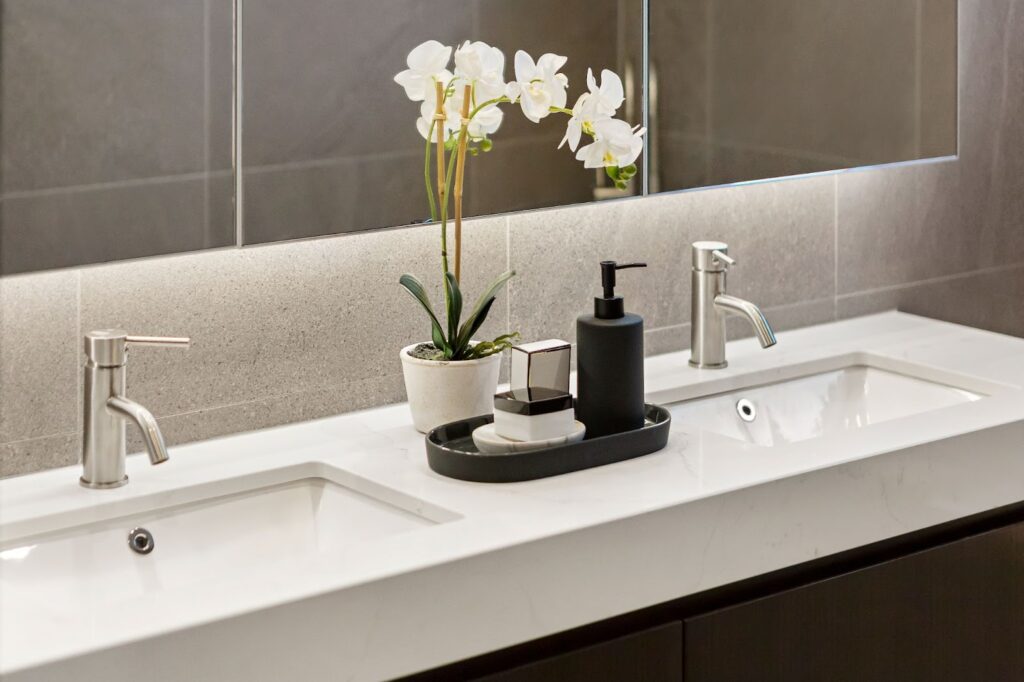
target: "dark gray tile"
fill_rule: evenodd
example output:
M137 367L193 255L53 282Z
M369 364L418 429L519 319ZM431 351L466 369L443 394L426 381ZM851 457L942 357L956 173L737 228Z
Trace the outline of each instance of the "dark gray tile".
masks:
M838 178L839 253L838 266L839 292L845 294L1024 261L1024 151L1021 145L1009 141L1024 139L1024 121L1014 113L1024 108L1024 13L1019 2L1004 0L990 3L973 0L961 3L961 47L960 76L961 128L960 157L956 161L844 174Z
M708 161L707 184L714 185L793 176L859 166L864 164L860 160L826 157L804 154L798 151L770 151L742 145L710 145L708 152Z
M960 48L960 92L961 120L960 163L962 167L959 187L968 211L964 217L965 231L973 232L980 243L980 267L1024 262L1024 144L1024 117L1019 115L1024 108L1024 4L1018 0L965 0L961 3Z
M0 444L76 431L78 422L80 337L78 331L78 272L72 271L0 278Z
M711 77L709 45L712 11L710 0L651 0L649 50L658 88L658 97L655 116L659 129L664 132L683 133L704 137L708 133ZM666 184L666 189L681 189L682 185Z
M243 244L253 244L410 224L430 217L422 168L422 156L413 154L375 157L356 157L321 163L298 164L284 167L253 169L245 173Z
M203 0L93 0L84 3L65 0L5 0L2 6L2 81L3 193L134 179L230 168L229 142L230 124L222 106L212 107L207 91L206 46L209 41L231 44L230 22L210 24L219 34L207 36ZM216 140L217 156L207 154L208 135ZM230 0L212 0L220 15ZM230 92L231 80L211 85ZM210 75L224 77L223 64ZM214 114L222 120L209 121Z
M840 296L838 300L838 314L841 319L869 314L893 309L1002 333L1024 336L1024 268L1015 266L976 273L970 273L938 280L896 287L870 292Z
M233 184L229 172L212 177L108 186L102 188L52 192L5 198L1 204L2 218L0 224L0 275L227 246L235 243L233 219Z
M951 75L957 74L958 43L957 30L958 0L932 0L920 3L920 114L920 134L918 155L922 157L948 156L956 153L958 132L957 127L957 77Z
M559 137L536 137L514 140L496 139L492 150L469 160L467 164L467 209L471 215L483 215L590 202L594 200L594 190L602 174L584 168L567 147L558 150Z
M668 132L663 131L658 137L657 147L651 152L651 178L650 193L702 187L710 185L708 172L709 146L703 136Z
M589 66L597 76L606 67L624 77L624 60L620 59L618 14L620 7L639 6L640 0L561 0L555 4L548 0L478 0L479 17L474 32L479 39L502 49L506 56L506 80L514 80L514 53L520 48L536 59L548 52L566 56L568 60L563 72L569 79L567 107L571 108L579 95L587 90L586 75ZM506 116L496 140L515 138L525 135L542 137L557 145L565 131L565 116L553 115L536 124L528 121L517 107L505 107ZM627 16L635 23L621 25L624 33L639 34L642 28L634 12ZM640 112L640 103L636 101L636 111ZM641 123L638 112L635 123Z
M246 0L243 15L244 92L245 96L243 138L246 167L250 167L387 152L422 153L423 143L415 127L420 104L408 101L402 88L393 82L394 75L406 68L406 56L413 47L430 38L451 46L470 35L470 17L461 0L436 0L426 3L415 0L378 0L374 2L338 2L334 0L293 0L285 4L274 0ZM385 201L385 196L374 196L370 200Z
M713 91L711 106L714 142L862 160L874 163L903 160L916 157L915 59L917 0L870 0L853 3L836 3L830 0L776 0L770 3L751 3L746 0L719 0L714 6L712 31Z

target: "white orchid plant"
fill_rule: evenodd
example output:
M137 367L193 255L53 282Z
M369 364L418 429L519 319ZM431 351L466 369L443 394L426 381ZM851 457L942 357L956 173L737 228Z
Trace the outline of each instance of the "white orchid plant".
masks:
M474 343L470 340L484 322L499 291L515 273L506 271L490 285L462 324L462 295L460 290L463 192L467 152L473 156L492 150L491 136L500 128L504 115L501 105L519 105L524 116L534 124L553 114L568 116L566 131L558 148L568 146L586 169L603 169L618 188L624 191L637 171L635 163L643 149L643 129L614 117L626 98L620 77L608 69L602 71L600 84L588 68L587 91L581 94L572 109L566 109L569 80L561 71L568 58L548 53L535 60L521 49L515 53L514 81L504 81L505 57L501 50L480 41L467 41L456 49L431 39L414 48L407 57L407 68L394 77L411 101L420 102L420 116L415 124L425 142L424 178L432 222L440 223L446 325L441 324L421 282L408 273L399 282L424 307L431 321L434 358L452 361L476 359L500 352L511 345L518 334L504 334L491 341ZM448 207L454 199L454 271L449 271L448 240ZM449 70L454 50L454 71ZM585 135L591 141L581 146Z

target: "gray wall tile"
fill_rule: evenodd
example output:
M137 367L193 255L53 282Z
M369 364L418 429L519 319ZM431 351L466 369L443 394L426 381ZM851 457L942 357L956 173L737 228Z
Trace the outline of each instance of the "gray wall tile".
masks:
M875 291L841 296L837 300L839 318L847 318L894 309L1017 336L1024 336L1024 266L1008 266L977 273L970 273Z
M76 431L79 423L78 400L80 338L78 334L78 271L69 271L0 279L0 414L0 443L5 443Z
M81 446L81 433L71 433L0 444L0 478L9 476L29 474L38 471L72 465L79 461ZM74 478L70 478L69 483L73 483Z
M131 395L159 416L248 402L256 398L288 395L401 372L397 352L403 345L429 338L429 323L411 298L403 294L397 283L400 274L411 271L433 287L435 303L440 306L438 230L427 226L327 241L310 241L114 265L82 271L82 330L116 326L136 333L192 336L194 344L189 351L149 348L133 353L127 385ZM484 284L506 268L504 218L473 221L466 226L464 290L474 301ZM486 331L498 333L504 325L500 301Z
M1017 114L1024 106L1024 6L1014 0L965 0L961 3L960 90L961 114L960 158L954 163L929 164L839 175L838 183L839 245L838 273L839 292L843 294L1024 261L1024 196L1020 184L1024 169L1024 119Z
M524 335L531 338L558 337L574 341L576 315L591 309L591 299L600 291L599 261L647 261L648 269L623 274L618 292L625 297L628 309L642 315L650 329L689 322L689 244L702 238L726 241L741 264L730 274L730 291L750 298L763 307L834 296L833 178L809 178L785 182L690 193L512 216L510 220L510 260L522 276L512 286L510 298L512 320Z
M403 375L393 373L370 379L343 383L338 386L282 396L273 396L240 404L218 407L161 418L160 426L168 446L225 436L258 428L268 428L295 422L322 418L369 407L405 401L405 389ZM145 449L136 429L129 429L128 446L130 452L139 452Z

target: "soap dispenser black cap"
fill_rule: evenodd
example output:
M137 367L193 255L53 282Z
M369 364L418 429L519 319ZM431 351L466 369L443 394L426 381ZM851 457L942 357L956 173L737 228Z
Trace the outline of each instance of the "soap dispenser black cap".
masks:
M623 297L615 296L614 289L616 282L616 271L623 269L646 267L646 263L638 263L618 264L614 261L602 261L600 265L602 278L603 296L595 298L595 316L599 319L616 319L624 317L625 313Z

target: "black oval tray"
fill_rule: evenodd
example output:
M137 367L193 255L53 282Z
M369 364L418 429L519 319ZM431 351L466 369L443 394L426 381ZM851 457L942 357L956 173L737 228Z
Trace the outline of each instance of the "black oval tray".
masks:
M428 462L432 470L445 476L466 481L493 483L518 482L548 477L622 461L652 453L664 448L668 440L671 418L669 411L663 407L646 404L646 425L639 429L534 451L504 454L481 454L472 440L472 433L477 427L493 422L493 415L476 417L439 426L429 432L425 438Z

